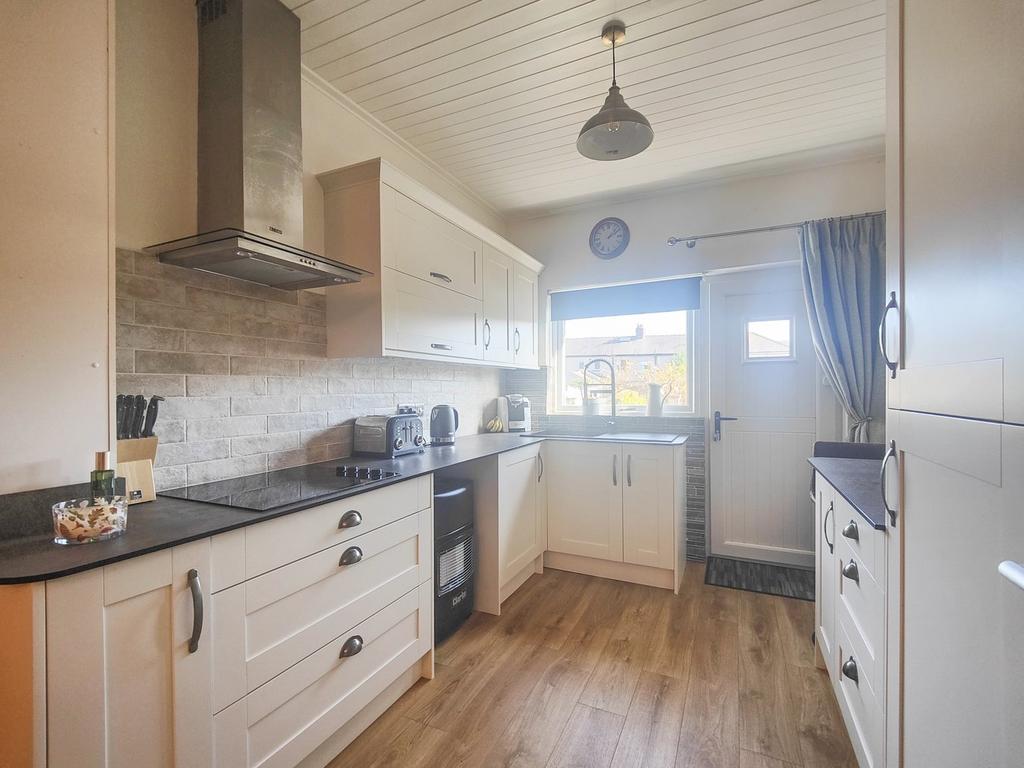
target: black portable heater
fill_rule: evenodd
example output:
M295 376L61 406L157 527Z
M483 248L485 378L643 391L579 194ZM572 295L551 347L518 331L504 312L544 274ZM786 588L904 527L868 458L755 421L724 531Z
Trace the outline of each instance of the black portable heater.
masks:
M435 608L434 623L435 645L451 635L471 615L474 598L475 554L473 516L473 486L471 481L451 478L439 478L435 476L433 502L435 541Z

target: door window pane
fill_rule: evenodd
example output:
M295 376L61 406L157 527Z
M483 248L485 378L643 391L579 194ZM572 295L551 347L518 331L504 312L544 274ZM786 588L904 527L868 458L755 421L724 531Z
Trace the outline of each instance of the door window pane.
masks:
M750 320L746 322L745 343L745 359L753 360L793 359L793 324L791 318L776 319Z

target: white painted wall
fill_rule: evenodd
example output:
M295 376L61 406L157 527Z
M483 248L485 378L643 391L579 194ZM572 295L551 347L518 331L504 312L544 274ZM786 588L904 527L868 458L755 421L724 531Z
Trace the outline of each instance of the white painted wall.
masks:
M883 158L874 158L778 175L705 184L660 194L567 209L544 217L510 221L508 238L546 265L539 282L542 291L699 273L711 270L800 258L794 230L702 241L693 250L681 245L671 247L665 242L669 236L718 232L879 210L885 207ZM594 224L606 215L622 218L630 228L631 242L623 255L612 261L597 260L589 251L589 234Z

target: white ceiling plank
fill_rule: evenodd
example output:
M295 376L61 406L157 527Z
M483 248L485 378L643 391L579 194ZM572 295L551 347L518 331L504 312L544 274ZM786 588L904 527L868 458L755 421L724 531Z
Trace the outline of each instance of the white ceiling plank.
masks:
M364 110L502 212L520 214L594 198L742 173L744 169L778 168L816 158L878 155L884 130L885 0L284 0L301 19L303 63ZM582 159L574 147L580 125L602 105L610 80L610 53L599 41L600 26L613 17L627 24L627 42L618 48L619 80L628 103L651 119L656 139L641 155L611 164Z
M757 92L762 89L794 87L859 74L877 67L884 58L884 40L880 34L874 47L846 51L809 61L814 52L758 64L742 70L731 70L722 74L688 81L667 89L660 89L630 97L635 105L652 114L710 100ZM539 111L520 109L494 114L467 126L450 126L416 138L417 144L427 151L447 156L463 147L474 147L474 139L483 145L517 135L529 135L530 127L536 123L539 115L557 124L571 124L575 131L594 111L592 101L586 99L562 106L547 106Z
M877 16L840 27L787 38L785 30L774 31L758 38L759 46L747 51L741 44L731 43L720 48L699 51L677 62L657 70L657 75L649 80L633 81L628 73L618 79L628 102L640 104L639 97L652 92L729 71L747 68L760 63L819 51L821 55L827 55L826 48L841 44L846 38L879 31L882 21ZM455 123L474 119L492 112L497 103L504 109L522 105L540 112L548 106L588 100L588 95L595 113L603 101L604 93L593 93L594 84L584 84L582 75L563 83L553 83L539 86L527 91L510 92L497 102L477 100L467 105L443 105L408 116L384 121L411 140L416 134L415 126L447 122ZM565 90L567 84L576 86Z
M659 141L685 128L697 125L710 125L726 129L730 126L763 115L775 115L785 112L799 114L828 105L853 101L860 103L876 102L884 84L884 68L880 67L867 81L859 77L845 85L834 81L799 90L797 95L786 93L728 104L709 110L694 110L691 114L658 124L663 126L656 134ZM441 163L453 173L471 183L474 177L513 168L534 156L564 147L567 140L574 143L576 132L558 129L547 134L500 145L493 145L472 155L464 154L449 158L437 157L437 162Z
M386 120L403 117L420 110L423 104L444 105L494 89L523 90L554 82L578 73L596 73L601 76L590 81L611 80L611 53L592 31L569 46L546 51L542 45L530 45L480 66L438 76L427 82L365 100L368 109ZM617 57L624 74L644 65L629 62L645 54L654 54L660 61L674 56L674 46L689 43L691 47L702 47L698 42L702 36L753 23L770 24L771 16L760 16L758 8L764 3L772 7L772 15L783 9L794 9L809 0L763 0L752 5L748 0L706 0L702 3L675 11L665 16L630 25L626 43L617 47ZM704 48L715 43L703 43Z

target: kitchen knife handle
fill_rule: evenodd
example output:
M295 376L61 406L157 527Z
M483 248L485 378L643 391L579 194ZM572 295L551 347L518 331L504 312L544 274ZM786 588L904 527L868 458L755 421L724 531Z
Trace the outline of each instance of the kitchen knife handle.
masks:
M135 407L132 422L130 428L129 437L135 439L140 437L146 413L146 397L138 394L135 398Z
M143 437L152 437L155 424L158 414L159 403L166 398L154 395L150 400L146 412L145 423L141 435Z

